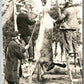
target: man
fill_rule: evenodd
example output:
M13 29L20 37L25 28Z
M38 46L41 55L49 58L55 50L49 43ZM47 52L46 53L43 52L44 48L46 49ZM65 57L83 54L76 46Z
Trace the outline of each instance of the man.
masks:
M71 1L70 1L66 3L64 9L62 10L62 14L58 21L58 22L62 21L61 28L66 29L63 31L64 37L65 42L64 40L65 47L68 53L72 53L75 49L76 52L76 48L75 47L77 46L73 47L74 45L73 38L76 38L74 37L73 37L73 33L76 33L71 30L78 30L78 26L77 15L77 11L75 7L73 6Z
M24 56L25 50L20 44L19 39L20 41L19 34L17 32L13 32L11 33L10 34L11 38L12 36L12 41L10 41L8 45L6 51L6 55L5 53L6 57L5 55L6 59L6 63L5 70L5 77L8 83L9 84L19 84L18 73L17 75L18 69L18 60L26 59L25 58L25 54Z
M25 8L23 7L22 6L20 11L22 11L20 13L17 17L17 25L18 29L21 34L21 38L24 40L26 45L28 44L28 39L29 41L28 37L30 37L32 33L32 29L28 27L30 26L28 25L34 25L36 21L30 21L27 13L29 11ZM32 60L33 62L34 57L34 53L33 48L34 48L32 40L31 39L31 44L29 44L30 46L28 50L29 50L29 60Z

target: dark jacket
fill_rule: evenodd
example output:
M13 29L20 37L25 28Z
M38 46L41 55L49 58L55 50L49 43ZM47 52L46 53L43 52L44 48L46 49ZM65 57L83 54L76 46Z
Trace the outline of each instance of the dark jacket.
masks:
M32 32L31 29L30 30L28 25L32 25L37 21L30 21L27 14L21 13L17 16L17 25L18 29L22 36L30 36Z
M16 43L18 42L12 41L8 44L8 45L6 53L6 63L5 72L5 76L6 80L11 81L16 81L17 79L17 72L18 62L18 58L20 60L25 58L25 55L24 57L23 51L24 51L26 50L22 48Z

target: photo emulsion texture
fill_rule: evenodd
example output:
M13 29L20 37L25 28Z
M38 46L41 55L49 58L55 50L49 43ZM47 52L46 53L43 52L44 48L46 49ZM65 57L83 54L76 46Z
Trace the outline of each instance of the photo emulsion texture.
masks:
M83 44L82 37L83 39L82 31L83 33L82 24L83 24L82 17L82 4L83 6L82 0L2 0L1 7L1 13L2 39L2 48L1 67L2 71L1 76L1 84L83 84L82 80L83 80L83 61L82 48Z

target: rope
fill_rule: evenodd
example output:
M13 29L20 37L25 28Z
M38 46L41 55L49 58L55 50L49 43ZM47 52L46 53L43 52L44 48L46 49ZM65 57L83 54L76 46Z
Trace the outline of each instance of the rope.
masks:
M30 47L30 43L31 43L34 32L36 27L37 21L36 21L35 25L30 38L29 41L28 45L25 46L26 50L27 49Z
M30 39L28 44L30 44L34 33L36 27L37 21L36 22L34 28L31 35Z

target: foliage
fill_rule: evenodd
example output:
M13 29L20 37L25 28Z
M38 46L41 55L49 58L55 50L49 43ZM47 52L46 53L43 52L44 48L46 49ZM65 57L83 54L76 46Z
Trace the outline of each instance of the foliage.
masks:
M11 16L10 20L8 20L3 28L3 47L5 48L9 42L10 42L11 38L9 35L11 31L14 31L14 19L12 14L12 18Z

